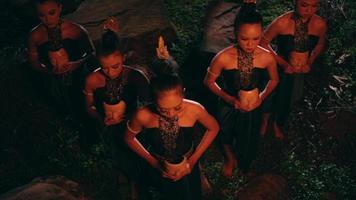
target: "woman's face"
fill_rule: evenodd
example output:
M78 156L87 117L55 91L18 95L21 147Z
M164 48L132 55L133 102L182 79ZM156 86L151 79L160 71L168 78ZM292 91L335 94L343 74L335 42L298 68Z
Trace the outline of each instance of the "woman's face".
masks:
M54 27L58 24L60 17L62 6L54 1L50 0L52 1L47 1L43 3L39 4L37 4L37 10L39 18L42 23L49 28L53 28Z
M183 99L182 88L179 87L168 91L161 92L158 96L156 100L157 109L160 114L162 115L170 118L175 116L183 110Z
M101 65L101 67L103 71L108 77L112 79L117 78L120 74L122 70L122 66L124 61L123 55L119 52L117 51L113 53L106 56L103 56L99 57L99 61Z
M254 51L257 47L260 42L262 33L262 28L261 24L243 24L241 25L240 26L237 35L237 41L240 47L245 51L250 53Z
M295 6L296 8L296 12L303 18L308 18L315 14L318 8L318 6L319 0L296 0Z

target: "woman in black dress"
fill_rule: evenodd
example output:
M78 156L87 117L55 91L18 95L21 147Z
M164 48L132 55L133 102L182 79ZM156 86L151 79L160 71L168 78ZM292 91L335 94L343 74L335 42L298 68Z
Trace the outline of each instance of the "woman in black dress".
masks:
M317 12L319 0L294 0L294 4L295 10L283 14L274 20L267 28L264 33L260 44L272 52L279 66L280 82L273 101L272 116L274 131L277 138L282 139L284 137L280 127L284 125L288 117L291 107L294 103L302 98L303 88L304 74L309 72L314 62L321 52L324 46L325 35L327 28L326 22L319 16L315 14ZM269 114L264 116L260 134L264 135L266 131L268 122ZM275 39L278 48L276 52L269 46L270 42Z
M44 85L48 87L50 97L55 102L58 109L63 112L76 115L80 112L84 111L82 92L85 76L90 72L86 65L88 59L93 57L94 52L94 48L86 30L81 26L75 23L62 19L61 18L62 4L57 0L36 0L35 4L41 23L32 30L31 30L28 41L28 54L29 60L33 68L41 73L45 81ZM83 108L81 111L79 108Z
M97 119L95 120L104 126L102 132L105 143L109 145L111 149L113 158L113 167L119 171L119 185L122 179L128 179L131 185L131 199L137 199L138 180L141 169L139 157L135 153L130 150L124 141L123 135L126 127L126 119L129 118L139 105L150 101L149 88L149 81L146 75L141 71L132 67L124 65L124 55L118 38L115 32L108 30L103 34L101 44L97 51L97 55L100 66L100 68L90 74L86 79L85 87L84 91L87 111L92 118Z
M157 188L163 199L190 200L201 199L200 174L198 164L199 159L217 135L219 128L217 121L198 103L184 98L182 83L177 75L171 75L167 74L158 76L152 79L151 85L153 93L154 103L139 109L133 117L127 124L127 130L125 135L125 139L130 148L149 163L149 174L151 178L151 184ZM198 145L193 144L194 125L199 122L206 130L205 134ZM147 141L148 149L142 146L135 136L143 130Z
M255 9L255 3L244 3L236 17L235 24L236 44L226 48L218 53L212 61L210 66L207 71L204 82L209 89L220 98L218 113L218 119L220 123L223 143L225 160L222 171L224 176L232 176L234 168L238 165L241 170L245 172L249 170L250 166L256 155L261 117L261 104L276 86L278 82L278 76L276 68L276 63L272 54L262 47L258 46L262 35L262 17ZM265 87L263 85L262 77L267 71L270 79ZM219 86L216 81L218 77L222 77L223 81L223 85Z

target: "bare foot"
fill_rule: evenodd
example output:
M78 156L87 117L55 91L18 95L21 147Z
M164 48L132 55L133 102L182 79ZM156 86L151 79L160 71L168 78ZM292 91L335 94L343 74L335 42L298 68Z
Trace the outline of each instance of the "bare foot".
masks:
M275 122L274 124L273 128L274 126L274 131L276 139L281 140L285 139L284 138L284 135L280 128L279 127Z
M208 179L202 170L201 171L201 189L203 194L211 194L213 191L213 189Z
M222 172L223 176L227 177L228 178L232 176L235 168L237 167L237 162L234 158L234 160L225 160L223 164Z

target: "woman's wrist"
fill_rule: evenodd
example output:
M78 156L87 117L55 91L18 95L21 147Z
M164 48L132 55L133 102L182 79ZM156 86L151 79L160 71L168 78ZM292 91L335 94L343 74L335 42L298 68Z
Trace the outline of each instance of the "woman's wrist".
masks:
M192 169L194 167L197 162L197 158L196 160L195 158L192 154L192 156L188 158L188 161L187 159L190 169Z
M159 161L154 157L150 155L148 161L149 164L154 168L158 168L159 166Z
M263 102L266 97L265 96L265 92L261 92L259 95L259 97Z
M225 95L227 96L223 96L222 99L226 102L231 105L234 105L235 99L235 98L229 95Z

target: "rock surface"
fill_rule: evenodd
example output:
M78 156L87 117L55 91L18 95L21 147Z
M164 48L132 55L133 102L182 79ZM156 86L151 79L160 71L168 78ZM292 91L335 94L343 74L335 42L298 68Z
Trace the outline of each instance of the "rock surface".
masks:
M62 176L54 176L56 177L42 178L36 178L30 183L26 185L19 187L4 194L0 198L2 200L47 200L51 199L70 200L75 200L79 199L83 200L87 199L83 195L79 188L79 184L68 179Z
M100 40L102 33L102 23L109 15L117 18L119 25L119 35L128 50L133 50L135 53L135 59L151 58L155 53L155 48L158 42L158 37L161 33L168 44L177 38L176 37L175 31L170 23L162 0L152 0L148 1L144 0L85 0L75 12L65 16L68 19L83 25L88 31L90 36L95 43Z
M234 3L230 2L226 2L219 0L221 1L214 2L209 6L211 7L206 18L206 23L204 33L204 37L201 49L203 51L209 52L216 53L228 46L234 43L235 39L234 32L234 21L237 14L239 10L239 4Z

